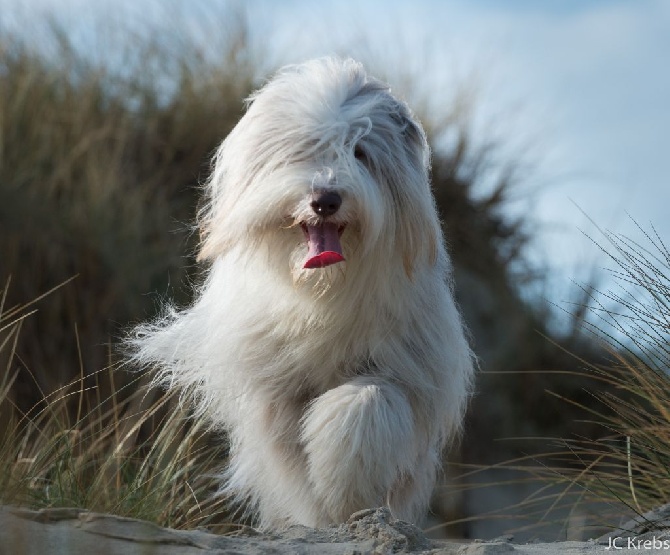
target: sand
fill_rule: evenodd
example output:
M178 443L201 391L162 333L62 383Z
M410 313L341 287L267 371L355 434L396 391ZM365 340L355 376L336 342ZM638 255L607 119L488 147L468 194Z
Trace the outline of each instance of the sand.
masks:
M14 555L107 554L139 555L272 554L324 555L335 554L360 555L371 554L492 555L508 553L522 555L561 555L628 552L647 553L670 553L670 534L667 528L670 510L667 506L647 515L604 537L586 542L537 543L520 545L505 541L479 542L440 541L427 539L420 529L392 518L386 509L372 509L355 513L346 524L326 529L314 529L296 526L278 534L260 534L248 528L231 535L217 535L204 531L179 531L160 527L144 521L88 512L77 509L47 509L36 511L8 506L0 507L0 554ZM612 543L623 550L607 549ZM633 538L633 544L628 544L628 538Z

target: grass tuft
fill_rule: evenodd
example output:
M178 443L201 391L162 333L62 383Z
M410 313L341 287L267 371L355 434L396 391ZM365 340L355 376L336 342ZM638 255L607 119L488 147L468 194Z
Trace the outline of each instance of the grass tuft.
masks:
M226 459L227 445L205 425L203 419L190 419L186 408L171 394L158 396L145 386L146 377L135 377L120 389L115 383L118 369L111 365L91 376L80 375L77 380L46 395L28 411L21 411L12 398L12 388L18 373L5 373L0 386L0 417L3 423L0 440L0 503L40 508L51 507L73 507L147 520L173 528L190 528L210 526L225 532L229 515L225 507L225 499L216 495L218 484L216 477ZM5 311L0 303L0 354L12 360L22 322L30 315L30 304ZM101 398L101 391L111 391L107 397ZM6 286L0 298L6 299Z
M558 515L566 514L583 529L572 533L585 534L591 528L606 529L620 526L624 518L643 514L670 501L670 251L653 226L647 231L635 222L643 238L639 242L626 236L603 231L607 243L599 245L612 264L610 289L588 291L590 303L584 325L596 340L603 343L610 357L607 364L595 364L581 359L582 374L590 383L580 400L548 392L583 415L577 423L585 429L600 430L595 440L591 434L575 434L568 438L541 439L550 444L549 449L540 455L527 455L503 464L504 468L522 473L522 480L541 483L541 488L522 503L523 512L546 524Z

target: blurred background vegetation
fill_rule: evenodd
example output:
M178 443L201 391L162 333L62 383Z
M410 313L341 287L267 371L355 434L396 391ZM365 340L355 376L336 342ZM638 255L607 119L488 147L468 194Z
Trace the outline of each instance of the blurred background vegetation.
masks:
M195 245L191 227L199 197L198 186L208 174L210 155L243 113L243 100L267 75L264 53L250 46L245 19L231 15L215 59L187 36L168 38L118 29L120 40L99 45L96 57L74 46L63 28L47 24L40 42L4 29L0 30L0 284L6 285L0 312L0 429L11 430L30 410L44 410L42 398L74 381L77 395L63 396L59 418L67 429L84 414L92 414L103 398L114 402L97 411L97 425L141 408L135 376L117 371L113 379L100 380L100 372L119 363L118 339L129 326L154 314L162 298L169 297L183 305L189 302L190 282L201 279L193 255ZM562 398L587 406L594 390L606 391L612 383L591 383L581 370L605 361L604 349L579 331L584 311L576 309L569 324L556 331L549 301L525 294L528 283L542 284L543 271L528 264L524 250L534 235L531 219L510 217L507 202L530 180L523 159L500 159L504 145L473 140L468 130L468 111L455 105L453 111L440 118L416 105L433 144L448 145L434 151L432 172L434 189L454 262L457 294L482 366L461 446L449 456L455 463L448 478L459 486L436 496L434 523L461 521L450 533L461 535L483 534L468 519L480 511L467 489L478 479L466 471L474 465L491 465L522 454L528 443L497 440L518 437L595 437L600 431L596 425L575 421L573 410ZM109 438L108 451L85 445L99 457L109 456L120 437L139 442L138 429L148 421L141 417L127 434ZM186 517L160 522L187 526L196 521ZM121 510L114 504L97 505L104 510ZM152 431L145 431L142 441L152 441ZM64 284L48 296L40 296L60 284Z

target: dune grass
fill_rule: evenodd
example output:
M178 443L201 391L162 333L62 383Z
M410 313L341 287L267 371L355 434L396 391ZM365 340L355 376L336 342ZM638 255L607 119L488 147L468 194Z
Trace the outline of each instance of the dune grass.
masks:
M619 526L628 518L643 514L670 501L670 251L652 226L648 229L637 226L642 239L638 241L623 235L602 231L606 241L597 244L611 261L611 287L605 290L584 290L590 300L584 325L595 342L601 343L609 354L607 363L597 364L580 358L581 371L561 373L566 380L577 379L584 380L584 395L579 399L549 391L545 393L560 400L570 413L580 414L576 424L585 430L566 437L528 437L535 446L548 445L547 449L504 462L494 468L516 472L507 485L537 484L535 491L517 506L495 511L483 518L523 517L532 529L561 522L569 536L584 538L596 533ZM482 473L482 468L468 470L470 474Z
M227 525L230 516L223 497L215 495L218 487L217 475L226 461L227 445L209 429L202 419L189 419L188 410L174 394L160 394L147 386L146 377L136 375L121 387L116 385L120 370L110 363L108 367L88 376L82 373L77 380L43 396L37 404L25 412L19 409L13 399L12 388L18 372L6 373L0 385L0 469L0 503L40 508L55 507L74 507L123 516L140 518L173 528L191 528L207 526L219 532L236 527ZM22 322L31 316L31 305L17 306L5 311L0 303L0 354L11 367ZM1 298L6 299L6 287Z
M114 42L106 42L103 33L83 50L63 28L45 23L37 41L35 35L0 28L0 280L15 276L7 302L20 303L77 274L78 278L41 306L39 315L26 322L17 350L29 364L40 387L47 392L72 379L81 355L86 372L94 372L106 363L105 342L130 320L142 318L155 310L156 299L146 293L169 294L179 302L188 302L188 293L178 285L196 275L191 255L195 241L190 227L196 208L199 184L209 172L208 158L242 113L243 99L251 90L255 67L251 50L245 42L245 27L225 19L210 47L220 46L217 60L209 59L195 43L177 35L168 40L160 34L117 28ZM77 349L72 327L76 321L83 350Z
M638 225L641 240L634 240L626 236L604 232L608 244L601 247L612 263L613 288L592 294L591 311L594 317L585 323L590 331L607 344L612 354L612 364L606 368L590 367L594 376L608 385L607 390L594 395L593 403L583 407L594 421L601 425L605 433L602 440L594 443L575 441L566 443L584 464L576 484L582 485L586 493L640 514L670 500L670 251L653 226L646 230Z

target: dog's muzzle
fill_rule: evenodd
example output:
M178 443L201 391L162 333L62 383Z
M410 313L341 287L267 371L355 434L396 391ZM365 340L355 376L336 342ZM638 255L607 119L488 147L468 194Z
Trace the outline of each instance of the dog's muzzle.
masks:
M345 226L326 221L315 225L303 223L301 225L307 242L308 250L307 257L303 267L307 269L322 268L344 260L340 239ZM310 206L314 213L324 219L337 213L342 203L342 198L337 192L330 190L313 193Z

